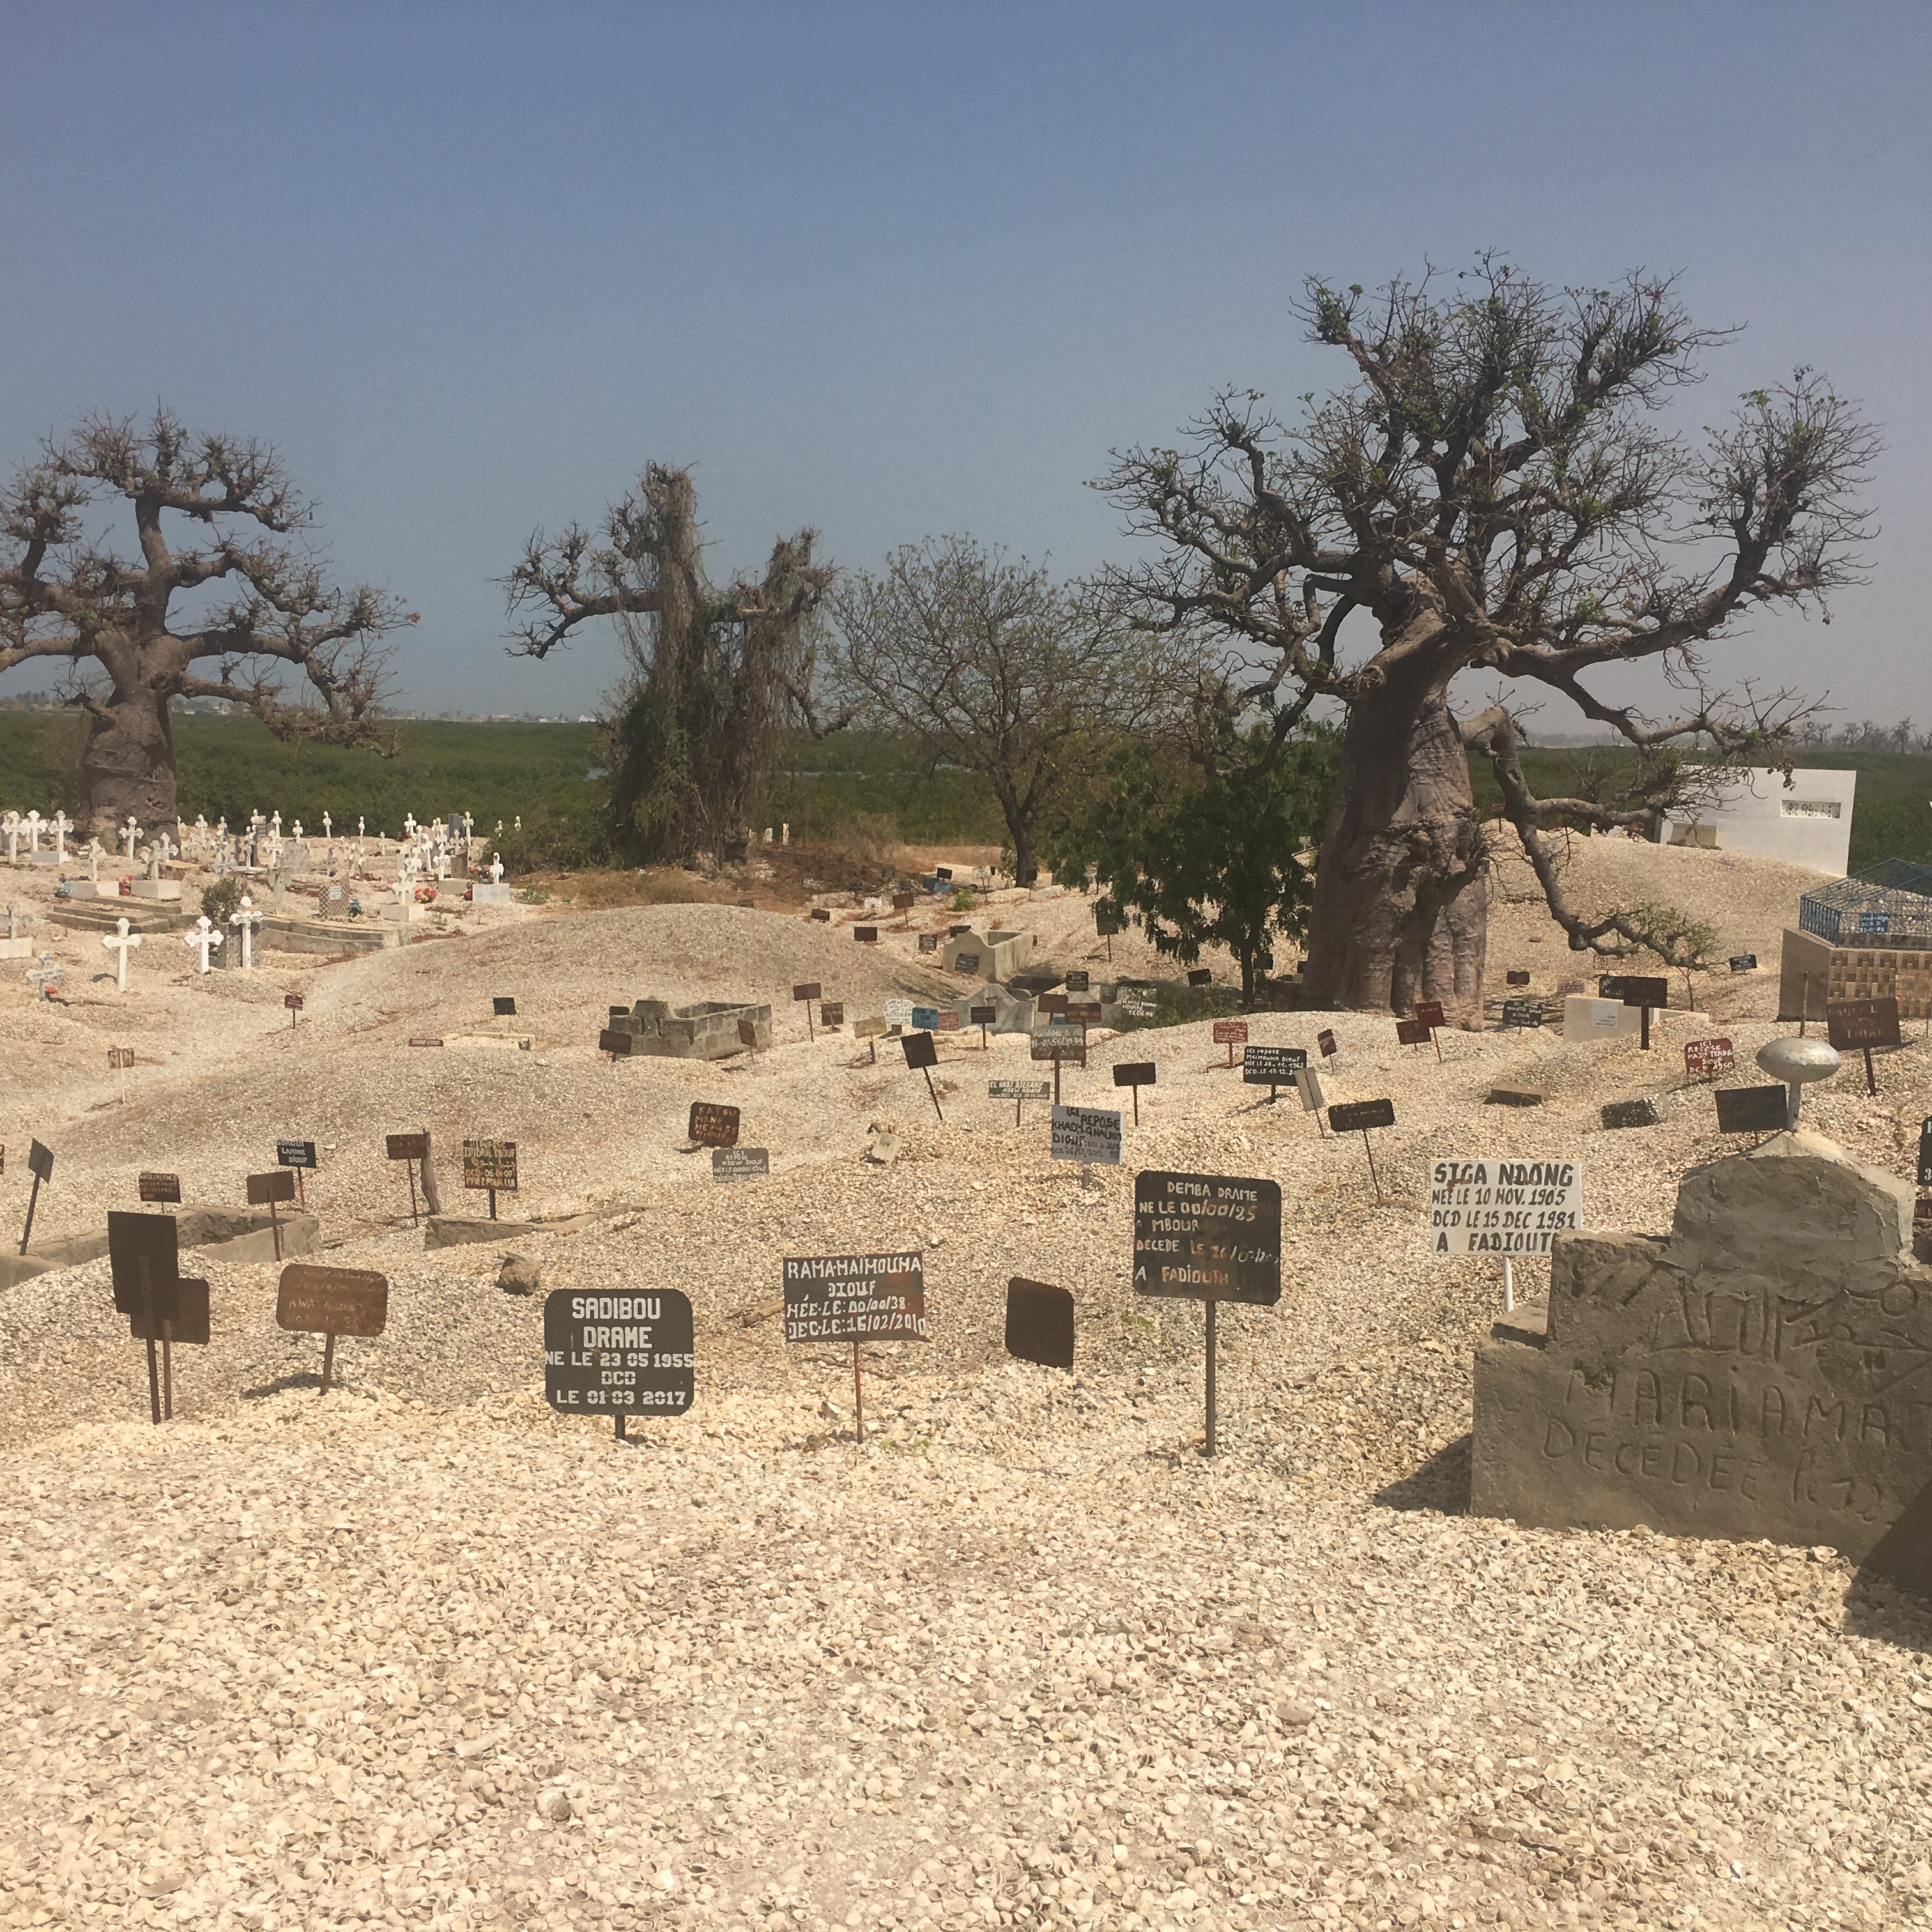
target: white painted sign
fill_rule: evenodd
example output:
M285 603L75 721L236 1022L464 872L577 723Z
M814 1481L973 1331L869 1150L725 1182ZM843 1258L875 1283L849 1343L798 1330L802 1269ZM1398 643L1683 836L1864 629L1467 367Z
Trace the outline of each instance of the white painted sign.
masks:
M1444 1159L1430 1163L1429 1240L1431 1252L1450 1255L1546 1256L1556 1233L1581 1228L1582 1168L1574 1160L1475 1160Z
M1120 1164L1123 1140L1122 1114L1118 1111L1056 1106L1052 1109L1051 1156L1057 1160L1070 1160L1087 1163Z
M905 998L889 998L884 1002L883 1016L887 1024L908 1028L913 1024L914 1001Z

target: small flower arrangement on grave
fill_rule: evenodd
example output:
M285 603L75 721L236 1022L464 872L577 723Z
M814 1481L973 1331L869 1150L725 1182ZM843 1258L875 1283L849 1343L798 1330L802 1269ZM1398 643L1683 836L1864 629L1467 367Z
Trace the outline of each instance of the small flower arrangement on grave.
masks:
M416 903L432 904L438 897L438 889L434 886L419 886L415 889L413 897Z

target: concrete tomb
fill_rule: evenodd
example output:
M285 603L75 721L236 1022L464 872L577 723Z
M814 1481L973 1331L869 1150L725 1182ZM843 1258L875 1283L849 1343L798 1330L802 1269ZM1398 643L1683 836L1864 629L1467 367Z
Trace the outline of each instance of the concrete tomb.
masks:
M772 1010L770 1005L706 1002L674 1009L667 1001L640 998L627 1016L611 1015L608 1030L631 1033L636 1042L631 1051L638 1054L705 1059L724 1059L746 1050L739 1030L740 1022L748 1022L754 1030L756 1048L767 1048L772 1042Z
M1037 936L1034 932L990 929L982 934L970 930L948 938L940 952L942 969L988 980L1006 981L1028 966L1038 951Z
M1476 1356L1472 1508L1539 1528L1648 1526L1662 1533L1822 1546L1932 1595L1932 1270L1912 1259L1912 1190L1818 1134L1800 1129L1690 1172L1681 1183L1671 1235L1567 1232L1556 1238L1546 1324L1521 1316L1498 1324Z
M1726 850L1779 860L1842 876L1847 866L1857 774L1853 770L1795 770L1789 788L1781 772L1766 768L1728 768L1717 774L1714 802L1664 816L1659 821L1658 841L1673 844L1712 844Z

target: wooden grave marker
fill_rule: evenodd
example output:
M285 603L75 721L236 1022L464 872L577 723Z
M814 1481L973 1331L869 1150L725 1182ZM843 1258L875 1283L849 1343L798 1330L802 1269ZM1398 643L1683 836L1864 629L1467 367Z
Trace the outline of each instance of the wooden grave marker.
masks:
M560 1414L613 1416L616 1439L626 1441L626 1423L634 1415L688 1414L694 1401L695 1354L692 1306L687 1295L673 1288L609 1293L560 1289L546 1296L544 1312L544 1394L547 1403Z
M1432 1253L1455 1256L1498 1255L1504 1262L1504 1311L1514 1311L1514 1258L1548 1256L1557 1234L1582 1227L1583 1169L1575 1160L1438 1159L1430 1163L1428 1238Z
M1714 1079L1732 1073L1736 1066L1734 1041L1725 1036L1687 1042L1683 1051L1688 1078L1699 1080Z
M931 1070L938 1062L936 1041L930 1030L919 1030L904 1036L900 1042L908 1069L916 1069L922 1073L935 1113L944 1124L944 1115L932 1077ZM918 1010L915 1009L915 1024Z
M296 1171L298 1202L305 1209L305 1187L303 1179L306 1172L315 1170L318 1166L315 1142L280 1140L277 1141L277 1165Z
M1048 1081L1008 1079L989 1082L988 1089L988 1099L1000 1100L1012 1099L1016 1108L1016 1127L1021 1124L1021 1106L1024 1100L1048 1100L1053 1090L1052 1084Z
M116 1312L128 1316L134 1338L146 1344L152 1423L156 1426L172 1417L172 1346L173 1324L179 1311L178 1226L174 1216L110 1211L106 1216L113 1304ZM137 1319L140 1332L133 1332Z
M1715 1094L1718 1130L1721 1133L1772 1133L1784 1130L1789 1126L1790 1098L1789 1089L1782 1084L1729 1090L1719 1089Z
M1270 1104L1278 1100L1280 1086L1293 1084L1297 1074L1308 1065L1308 1055L1305 1047L1268 1045L1249 1045L1244 1048L1242 1070L1244 1084L1268 1086Z
M815 1032L813 1027L812 1006L813 1002L822 1000L822 982L795 983L792 988L792 998L794 1003L801 1004L804 1006L808 1025L808 1041L815 1040Z
M41 1184L51 1179L54 1160L53 1152L36 1138L30 1138L28 1164L32 1180L29 1200L18 1252L24 1255L27 1251Z

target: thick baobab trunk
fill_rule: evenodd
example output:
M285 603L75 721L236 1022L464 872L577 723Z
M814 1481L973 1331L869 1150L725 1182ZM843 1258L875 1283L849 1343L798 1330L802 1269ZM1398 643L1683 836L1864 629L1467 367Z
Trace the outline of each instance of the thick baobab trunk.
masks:
M176 823L177 790L169 698L142 686L128 690L116 689L110 698L86 706L88 733L82 754L80 836L98 838L111 851L120 836L120 828L130 815L148 832Z
M1316 1005L1406 1014L1418 999L1439 999L1452 1023L1480 1024L1487 897L1482 836L1474 806L1462 740L1439 686L1407 687L1396 679L1356 703L1348 720L1318 870L1304 982Z

